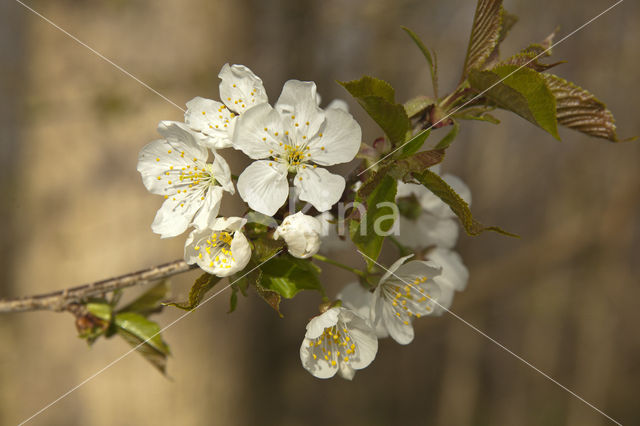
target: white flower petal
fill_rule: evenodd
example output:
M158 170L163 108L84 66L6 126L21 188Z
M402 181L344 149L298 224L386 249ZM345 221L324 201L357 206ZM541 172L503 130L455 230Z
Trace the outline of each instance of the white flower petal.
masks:
M275 108L294 131L298 142L302 142L308 140L318 132L325 119L325 113L317 106L316 97L316 86L314 82L303 82L296 80L289 80L284 84L282 92L275 106Z
M392 278L405 284L407 283L411 283L416 279L424 277L431 279L441 274L442 270L442 266L433 261L422 261L414 260L400 266L395 272Z
M392 338L398 343L404 345L411 343L414 338L414 331L410 320L399 318L390 303L383 303L382 308L382 318L385 326L391 338Z
M152 193L164 195L172 195L175 188L167 192L167 187L172 185L178 181L167 176L171 171L194 165L194 160L204 163L208 156L207 149L199 145L195 134L182 123L163 121L158 125L158 131L163 135L165 139L156 140L143 147L139 154L137 168L141 175L145 186Z
M334 109L338 109L346 112L350 111L348 105L344 100L340 99L334 99L327 105L326 110Z
M355 355L351 356L349 362L350 366L357 370L367 367L375 358L378 348L378 340L375 332L365 319L359 316L352 311L343 308L342 315L345 319L348 331L356 346L356 351Z
M454 251L437 247L428 253L428 258L438 265L442 267L442 272L437 278L437 282L450 286L457 291L462 291L466 288L469 277L469 271L463 263L460 255Z
M237 117L231 113L227 107L219 102L199 97L197 97L186 103L187 109L185 113L185 122L190 128L199 132L201 136L200 140L203 145L212 149L220 149L232 146L232 137Z
M285 218L282 223L275 231L273 237L275 239L283 238L287 244L288 252L295 257L302 258L309 258L318 252L320 245L320 235L322 226L318 220L312 216L304 215L301 211Z
M261 79L254 74L250 69L242 65L233 65L225 64L222 68L218 76L221 80L219 88L221 99L227 106L228 108L237 113L243 113L254 106L265 103L269 100L268 99Z
M397 223L399 227L400 231L398 239L401 243L411 248L424 248L434 245L446 248L451 248L455 245L459 233L459 229L455 219L442 219L424 211L416 220L411 220L401 215Z
M438 304L436 305L434 314L438 315L442 314L451 307L455 293L455 291L461 291L465 289L469 278L469 272L458 253L450 250L440 248L436 248L428 253L429 259L442 266L442 273L433 279L440 288L440 294L437 300Z
M153 232L161 235L161 238L173 237L181 234L186 230L195 214L201 206L203 201L199 199L195 199L190 202L185 202L185 200L176 197L172 197L165 200L163 204L157 213L151 226Z
M269 216L273 216L276 212L287 200L289 193L289 186L287 180L287 172L280 164L266 160L261 160L253 163L247 167L239 177L237 184L238 191L242 199L254 210Z
M241 271L246 267L251 257L251 247L244 233L240 231L235 231L233 235L233 239L230 247L234 263L224 276L228 276Z
M190 233L185 245L184 255L187 263L192 264L197 263L200 268L209 273L221 277L227 277L244 269L249 261L251 253L249 243L244 235L241 231L229 232L231 230L217 231L206 228L204 229L196 229Z
M305 337L308 339L316 339L323 333L325 329L336 325L338 321L338 317L340 312L338 308L331 308L322 314L311 319L306 327L306 332Z
M369 321L370 317L370 310L373 294L367 290L358 282L354 282L344 287L336 297L338 299L342 301L344 306L352 310L362 317Z
M310 321L307 327L307 333L300 349L301 360L305 369L315 376L321 378L327 378L333 376L339 369L344 377L351 379L353 375L352 369L361 369L369 365L376 356L378 345L377 339L373 330L365 320L349 309L341 307L334 307Z
M219 187L212 187L207 192L199 210L195 215L193 219L193 225L200 229L209 227L217 216L219 212L223 190Z
M394 262L391 266L387 268L385 272L379 281L379 285L385 283L389 278L393 276L400 267L410 258L414 256L415 255L411 254L400 258Z
M337 372L339 367L337 363L335 364L328 362L316 353L316 358L313 357L314 353L318 352L314 345L312 347L313 341L312 340L305 338L300 348L300 357L304 368L317 378L325 379L333 377Z
M401 181L398 181L397 186L396 199L409 196L414 195L418 197L422 196L428 189L421 185L410 183L405 183Z
M339 362L339 367L338 374L343 378L350 381L353 380L354 377L357 371L353 368L347 363L341 362L340 364Z
M343 177L329 172L325 169L320 167L315 168L309 167L304 168L299 167L296 175L294 179L294 185L299 191L299 199L310 203L320 212L328 210L336 203L340 200L346 184Z
M218 217L211 226L211 230L218 231L226 230L235 232L241 228L247 223L247 219L239 217Z
M273 156L274 153L280 154L284 154L284 144L283 142L286 130L279 114L268 104L261 104L249 110L240 116L236 125L233 141L234 148L240 150L253 159L261 159Z
M227 162L223 157L218 154L214 153L214 160L211 166L211 173L219 185L226 191L233 195L235 193L235 189L231 177L231 172Z
M330 109L325 112L326 118L318 133L313 136L309 142L309 152L311 155L311 160L316 163L323 166L349 162L354 159L360 148L362 136L361 129L359 125L350 114L340 109Z
M380 286L379 284L372 296L371 301L370 314L369 312L370 323L375 330L376 335L379 339L389 337L389 334L384 322L382 311L385 304L384 301L380 297Z

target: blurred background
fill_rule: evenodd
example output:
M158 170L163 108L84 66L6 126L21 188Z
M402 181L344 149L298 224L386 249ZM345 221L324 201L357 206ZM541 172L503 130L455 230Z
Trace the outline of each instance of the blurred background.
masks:
M456 297L452 310L624 424L640 424L637 400L640 389L639 279L640 223L640 146L637 142L616 145L564 129L561 143L515 115L501 113L502 125L464 122L458 140L448 152L442 170L461 176L472 189L474 215L486 223L496 224L523 236L517 240L490 234L461 238L458 247L471 273L468 289ZM318 295L308 293L282 305L283 320L253 294L239 300L238 311L228 316L228 294L222 294L164 333L173 350L168 380L133 353L34 419L33 425L190 424L254 425L389 424L461 425L610 425L605 418L450 315L417 321L415 341L406 348L384 339L375 362L352 381L315 379L301 367L298 352L307 320L317 312ZM184 238L160 240L149 228L161 200L145 191L135 167L139 148L156 137L158 120L182 120L182 112L12 0L0 3L0 296L11 297L49 291L110 277L181 258ZM272 102L286 79L315 80L326 103L337 96L347 100L369 143L381 133L335 81L355 79L366 73L392 82L400 102L419 94L431 95L427 64L399 25L411 27L438 53L442 94L454 88L459 78L476 1L372 0L182 0L37 0L28 4L181 106L196 95L217 99L218 71L225 62L245 64L263 79ZM130 349L118 339L98 341L90 350L77 336L71 314L39 312L1 315L0 330L0 424L19 423ZM621 138L640 134L637 112L640 3L627 0L556 48L554 57L568 62L553 71L595 93L615 113ZM506 9L522 18L502 47L503 56L542 39L559 24L561 38L609 6L614 0L505 1ZM327 265L325 282L332 296L352 277ZM182 299L197 273L173 278L173 296ZM165 325L181 313L170 309L155 319ZM238 205L228 197L222 213L237 213ZM339 254L354 266L362 262L353 252ZM231 164L242 166L243 156L227 151Z

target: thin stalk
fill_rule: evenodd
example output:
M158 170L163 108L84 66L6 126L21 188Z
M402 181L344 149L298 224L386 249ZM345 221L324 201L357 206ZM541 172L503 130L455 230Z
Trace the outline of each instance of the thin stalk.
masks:
M366 275L364 271L354 268L319 254L315 254L317 255L313 255L313 258L320 261L333 265L353 273L358 276L364 278Z

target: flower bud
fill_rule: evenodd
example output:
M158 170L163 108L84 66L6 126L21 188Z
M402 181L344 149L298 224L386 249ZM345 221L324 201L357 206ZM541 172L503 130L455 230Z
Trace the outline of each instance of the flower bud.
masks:
M298 258L308 258L317 253L320 246L320 236L322 227L319 221L311 216L305 215L301 212L287 216L276 230L274 234L274 239L278 239L282 237L286 243L290 254Z

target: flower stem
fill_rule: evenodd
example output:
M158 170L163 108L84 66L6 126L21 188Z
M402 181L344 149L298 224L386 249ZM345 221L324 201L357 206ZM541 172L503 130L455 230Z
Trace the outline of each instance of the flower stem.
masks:
M320 254L315 254L317 255L313 255L313 258L320 261L330 264L351 272L360 277L365 277L366 275L364 271L354 268L336 261Z

